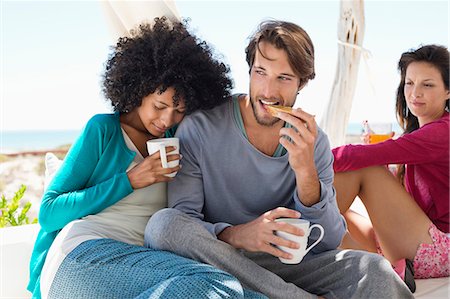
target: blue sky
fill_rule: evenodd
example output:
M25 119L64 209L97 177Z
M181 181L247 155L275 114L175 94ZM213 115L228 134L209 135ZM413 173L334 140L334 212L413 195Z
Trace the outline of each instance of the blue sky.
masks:
M80 129L93 114L111 111L101 93L100 84L104 63L114 42L100 3L93 1L3 1L1 1L1 130L62 129ZM247 38L261 20L271 17L296 22L310 34L316 49L316 78L308 84L298 99L297 105L321 118L330 95L337 62L337 26L339 14L339 1L195 1L175 1L180 14L191 19L191 30L208 41L231 67L235 83L235 92L248 92L248 74L244 54ZM436 43L449 47L449 1L383 1L365 0L365 35L363 45L373 54L366 64L362 59L359 68L359 76L350 121L359 122L364 119L376 121L395 121L393 108L395 91L398 83L396 64L402 52L429 43Z

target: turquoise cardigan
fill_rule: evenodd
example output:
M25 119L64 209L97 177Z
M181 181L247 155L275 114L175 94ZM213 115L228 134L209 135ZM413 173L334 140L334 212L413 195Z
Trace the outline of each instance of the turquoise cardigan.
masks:
M40 298L40 275L49 249L60 230L71 221L90 215L96 214L132 193L133 189L126 174L126 170L133 160L136 153L128 149L123 138L120 124L119 113L113 114L99 114L94 116L89 120L81 134L71 147L59 169L43 195L39 213L39 223L41 227L35 243L30 262L30 279L27 289L33 293L33 298ZM166 132L166 137L173 136L173 132Z

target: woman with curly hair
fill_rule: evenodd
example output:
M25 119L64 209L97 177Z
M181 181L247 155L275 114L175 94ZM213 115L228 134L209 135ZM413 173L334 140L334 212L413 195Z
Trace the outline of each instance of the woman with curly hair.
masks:
M361 145L347 145L333 149L335 176L334 185L336 189L338 206L347 220L350 238L344 238L343 247L363 249L382 254L395 266L395 270L407 283L411 290L416 289L413 278L425 278L446 277L450 275L449 261L450 251L449 200L449 100L450 96L449 79L449 53L447 48L439 45L426 45L417 49L403 53L398 64L401 77L397 92L396 113L404 134L398 138L375 144ZM368 211L370 221L356 213L348 210L356 196L360 197ZM388 164L400 164L397 178L384 166Z
M146 147L146 140L172 136L174 129L184 116L199 109L210 109L228 100L232 83L228 76L229 68L214 58L211 50L206 44L189 33L185 22L171 22L164 18L155 18L155 25L142 24L127 37L120 38L107 62L103 83L105 97L111 101L114 113L96 115L90 119L81 134L75 142L43 195L39 216L40 229L31 258L29 288L35 298L204 298L260 296L252 291L244 291L239 283L233 276L212 267L166 252L142 247L144 230L149 217L158 210L166 206L166 182L174 179L165 175L178 170L179 166L168 168L162 168L159 151L149 156ZM167 157L168 161L180 159L179 155L172 154Z

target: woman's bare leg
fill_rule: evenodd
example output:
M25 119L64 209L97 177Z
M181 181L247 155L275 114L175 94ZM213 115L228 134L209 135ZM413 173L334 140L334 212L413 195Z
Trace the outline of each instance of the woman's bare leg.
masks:
M362 169L355 171L340 173L336 173L334 184L337 194L337 200L340 211L351 220L352 214L345 214L357 195L360 197L368 212L380 245L386 258L392 262L396 261L403 258L414 259L418 246L422 243L433 243L428 232L431 222L414 200L392 174L385 167L379 166ZM357 221L348 221L352 223L349 227L350 234L355 233L355 238L358 238L358 230L366 233L362 236L370 236L364 227L360 227ZM370 246L370 243L363 245Z
M375 240L374 232L372 224L369 219L357 213L352 210L349 210L343 214L344 218L346 219L348 230L351 234L347 233L344 237L340 247L343 249L354 249L363 250L375 253L377 253L377 248Z
M352 172L336 173L335 175L334 184L337 196L337 203L341 213L344 217L347 223L349 233L345 235L341 244L341 248L350 249L366 250L372 252L376 252L376 244L372 224L369 219L349 209L360 192L361 186L361 175L357 170Z

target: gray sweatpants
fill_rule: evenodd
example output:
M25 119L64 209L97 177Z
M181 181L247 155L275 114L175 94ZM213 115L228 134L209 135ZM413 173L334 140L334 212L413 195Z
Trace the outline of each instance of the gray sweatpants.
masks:
M333 250L314 255L309 253L301 263L296 265L289 265L281 263L277 257L263 253L252 253L238 250L213 236L201 225L199 221L175 209L168 208L159 211L152 216L146 228L145 235L145 246L157 249L171 251L179 255L210 264L231 274L240 280L244 287L260 292L271 298L287 299L292 298L316 298L320 296L328 298L413 298L412 294L404 283L393 270L389 262L379 255L361 251L347 250Z

